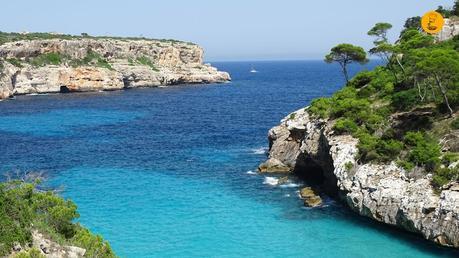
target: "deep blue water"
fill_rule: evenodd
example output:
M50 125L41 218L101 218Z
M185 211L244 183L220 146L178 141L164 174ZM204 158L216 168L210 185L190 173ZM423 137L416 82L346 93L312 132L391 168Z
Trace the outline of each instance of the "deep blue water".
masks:
M231 73L233 80L230 84L126 90L128 91L18 97L14 100L0 102L0 171L43 171L48 177L47 185L64 187L63 195L73 199L79 207L80 222L109 240L117 254L123 257L398 257L429 257L458 255L448 249L440 248L415 236L378 224L357 216L340 204L328 199L326 208L306 209L298 198L294 185L275 187L264 183L266 177L246 172L256 170L257 165L266 158L261 150L267 146L267 131L289 113L307 105L313 98L330 95L344 83L338 67L317 61L297 61L293 62L238 62L214 63L218 67ZM252 63L260 72L255 75L248 72Z

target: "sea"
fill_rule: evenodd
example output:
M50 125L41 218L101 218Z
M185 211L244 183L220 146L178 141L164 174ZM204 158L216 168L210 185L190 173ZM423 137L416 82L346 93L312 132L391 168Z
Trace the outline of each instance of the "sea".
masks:
M447 248L439 247L415 235L373 221L355 214L339 201L326 197L324 206L317 208L305 208L297 192L306 183L293 179L278 186L276 177L257 174L257 166L266 159L268 130L291 112L307 106L313 98L331 95L345 84L339 66L317 61L213 62L214 66L231 74L233 82L221 84L172 86L163 88L140 88L121 91L23 96L0 102L0 172L17 175L38 171L45 176L44 186L58 190L63 197L72 199L78 206L80 217L77 221L108 240L119 257L373 257L459 257L459 253ZM353 75L360 70L371 69L379 63L373 61L364 66L352 66L350 70ZM258 73L249 72L253 66Z

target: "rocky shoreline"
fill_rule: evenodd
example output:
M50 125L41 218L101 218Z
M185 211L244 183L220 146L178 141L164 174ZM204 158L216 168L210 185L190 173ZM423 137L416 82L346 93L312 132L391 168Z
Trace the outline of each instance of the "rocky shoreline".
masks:
M269 159L259 166L260 173L274 173L295 174L309 182L319 185L322 190L346 203L351 209L361 215L389 225L395 226L414 233L420 234L426 239L444 246L459 248L459 183L453 183L443 187L439 194L431 185L431 173L421 178L410 178L405 171L394 163L386 164L359 164L356 157L358 140L349 135L338 135L333 132L334 121L315 118L310 116L306 108L297 111L284 118L280 124L269 131Z
M96 38L77 38L73 39L47 39L25 40L9 42L0 45L0 99L8 98L16 95L46 93L99 91L121 90L129 88L166 86L170 85L212 83L223 83L231 80L228 73L220 71L208 64L203 64L203 49L197 45L190 43L173 41ZM50 63L36 64L44 55L53 55ZM87 58L93 55L93 59Z

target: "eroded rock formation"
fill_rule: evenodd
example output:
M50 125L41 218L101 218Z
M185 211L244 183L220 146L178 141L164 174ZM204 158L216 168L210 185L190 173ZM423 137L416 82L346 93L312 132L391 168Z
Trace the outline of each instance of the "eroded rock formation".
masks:
M32 40L11 42L0 45L0 99L21 94L59 92L114 90L137 87L153 87L163 85L189 84L200 83L217 83L229 81L230 77L228 73L219 71L215 68L203 63L203 51L201 47L190 43L171 41L143 40L111 39L77 38L71 39ZM30 61L44 54L57 53L69 60L82 60L91 54L96 55L106 61L107 65L103 66L85 63L77 65L64 61L56 65L47 64L43 66L32 65Z
M348 135L336 135L333 131L333 121L322 120L311 117L304 108L291 114L281 121L280 125L271 129L269 133L270 148L269 153L269 159L259 167L260 172L268 173L273 172L295 173L300 176L315 180L321 184L323 188L334 194L343 201L353 210L361 215L369 217L380 222L399 227L408 231L420 234L427 239L446 246L459 247L459 184L453 183L443 188L440 193L436 193L430 182L431 175L416 179L408 177L405 171L394 163L388 164L358 164L356 157L358 140Z

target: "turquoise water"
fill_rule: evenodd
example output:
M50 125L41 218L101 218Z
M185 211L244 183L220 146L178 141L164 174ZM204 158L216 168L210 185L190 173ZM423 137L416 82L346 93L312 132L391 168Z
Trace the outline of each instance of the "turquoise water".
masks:
M251 63L217 63L220 69L230 71L234 80L231 84L130 90L117 92L35 96L26 96L0 103L0 168L4 171L19 171L40 170L48 176L47 186L62 187L64 196L71 198L77 203L81 215L80 222L109 240L117 254L123 257L399 257L441 257L458 256L457 252L438 247L416 236L358 217L341 204L328 198L326 207L312 209L304 208L297 196L299 182L278 187L265 184L266 177L252 173L265 158L264 149L267 145L266 132L289 112L305 106L312 98L329 95L342 85L342 79L336 67L324 65L320 62L256 62L257 74L248 73Z

